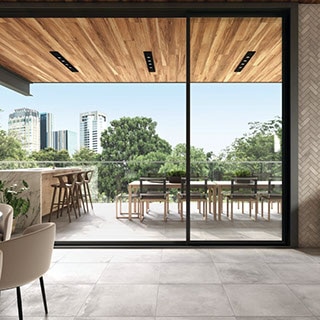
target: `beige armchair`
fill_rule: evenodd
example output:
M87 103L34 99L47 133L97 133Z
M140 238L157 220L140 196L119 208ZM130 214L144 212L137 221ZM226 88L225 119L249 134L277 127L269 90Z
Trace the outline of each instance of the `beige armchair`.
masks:
M16 288L18 311L20 320L24 319L23 318L21 292L20 287L39 278L44 306L46 315L48 312L44 285L43 276L46 273L50 266L55 236L55 224L50 222L41 224L34 225L27 228L22 235L0 243L0 250L3 254L2 276L0 280L0 291L9 289Z
M3 255L3 254L1 250L0 251L0 278L1 280L2 270L2 263L3 257L2 259Z
M11 205L1 203L0 206L0 210L2 213L3 214L1 219L0 220L0 241L5 241L10 239L12 230L13 214L13 209Z

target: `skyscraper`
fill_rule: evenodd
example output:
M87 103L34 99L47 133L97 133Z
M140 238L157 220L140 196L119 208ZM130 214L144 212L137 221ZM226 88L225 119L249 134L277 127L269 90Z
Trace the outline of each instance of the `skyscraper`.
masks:
M102 150L100 140L102 132L107 128L107 116L104 114L97 111L91 111L93 112L80 113L80 147L84 147L95 151L101 154Z
M53 131L53 148L59 151L62 150L67 150L69 153L69 155L73 155L76 150L78 149L77 140L77 133L69 130L61 130L57 131Z
M38 111L26 108L21 108L19 109L15 109L15 111L9 115L8 128L8 134L16 138L21 141L23 147L26 151L30 153L34 151L40 151L40 119Z
M48 147L53 147L53 126L52 121L53 123L53 118L51 113L41 113L40 116L40 149L44 149Z

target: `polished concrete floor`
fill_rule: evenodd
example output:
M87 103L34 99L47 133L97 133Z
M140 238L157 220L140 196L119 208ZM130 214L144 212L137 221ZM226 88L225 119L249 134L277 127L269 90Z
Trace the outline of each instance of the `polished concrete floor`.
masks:
M71 224L65 211L62 216L53 220L57 226L57 241L73 241L75 240L86 241L166 241L185 240L186 233L185 229L186 227L185 222L181 222L176 203L170 203L170 212L167 223L163 221L163 204L153 203L150 205L151 213L145 214L145 218L142 223L137 219L116 219L116 210L115 203L94 203L94 209L87 213L76 219L73 212L71 214ZM245 211L243 215L241 209L234 205L234 220L230 221L226 215L226 207L224 204L224 212L221 217L221 221L215 221L212 214L208 214L207 221L204 221L202 216L199 212L195 203L191 204L191 240L198 240L281 240L282 234L282 226L281 228L282 215L278 213L275 206L271 212L271 219L268 221L261 217L261 210L259 205L259 212L257 221L254 221L249 217L247 205ZM49 216L45 216L42 221L47 221ZM127 211L125 203L122 210ZM264 211L267 212L266 205Z
M224 248L198 249L55 249L51 267L44 277L46 287L49 310L49 315L45 318L43 309L39 287L37 282L22 287L24 315L26 320L81 320L197 320L269 320L273 319L302 320L320 319L320 249L299 250L289 249L266 249L262 248L250 249L228 249ZM15 298L15 290L1 291L0 302L0 320L18 319Z

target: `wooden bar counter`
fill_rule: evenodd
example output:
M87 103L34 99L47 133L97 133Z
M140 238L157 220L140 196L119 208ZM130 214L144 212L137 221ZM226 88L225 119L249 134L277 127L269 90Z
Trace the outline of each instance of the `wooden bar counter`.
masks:
M22 186L22 181L25 180L29 186L29 190L20 195L30 199L30 207L27 216L19 218L16 226L16 230L20 231L31 225L42 222L42 217L50 213L52 190L51 184L55 183L59 180L53 176L58 174L69 173L81 170L79 167L70 167L68 168L36 168L22 169L4 170L0 170L0 180L5 181L7 186L18 184L18 187Z

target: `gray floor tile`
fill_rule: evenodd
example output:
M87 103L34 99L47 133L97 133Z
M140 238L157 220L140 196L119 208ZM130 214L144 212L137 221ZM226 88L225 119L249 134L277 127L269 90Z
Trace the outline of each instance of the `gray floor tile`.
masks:
M161 265L160 263L123 263L111 262L106 268L99 279L98 283L111 283L134 284L158 284Z
M162 250L163 249L125 249L118 251L116 255L114 255L111 261L112 262L131 262L146 263L150 263L161 262Z
M306 284L310 283L315 284L320 284L320 264L301 263L295 264L287 264L281 263L283 264L269 264L270 268L275 272L284 283L297 284Z
M154 320L157 318L153 317L75 317L74 320Z
M299 285L289 285L289 287L292 291L304 304L313 314L315 316L319 316L320 318L320 305L319 301L320 293L320 285L311 285L313 284L307 285L303 285L297 284Z
M69 317L76 316L87 297L89 293L92 289L92 285L79 285L73 284L66 285L54 284L56 285L47 284L46 287L48 306L50 317ZM35 284L30 287L26 290L22 287L23 310L25 317L38 317L44 316L44 311L41 296L41 292L39 286ZM17 311L16 300L13 303L8 305L0 314L0 316L8 316L17 317Z
M87 284L96 283L106 267L106 264L102 263L61 263L54 264L47 273L45 277L46 283L80 283Z
M78 315L84 317L100 317L115 316L130 317L155 316L156 302L157 297L158 285L104 285L100 284L95 286L82 308Z
M239 249L241 248L233 249L224 249L220 248L222 249L211 249L210 251L214 262L216 263L220 262L222 263L224 262L229 263L231 262L236 263L240 263L259 262L264 262L263 256L255 249Z
M258 250L264 257L265 262L272 263L311 263L315 262L308 254L303 252L299 250L291 249L285 249L277 248L275 249L258 249Z
M160 285L159 288L158 300L156 313L157 317L164 316L187 316L191 317L212 316L232 316L233 313L226 295L222 286L213 284L209 285L199 284L186 284L184 285Z
M288 288L287 286L280 284L228 284L224 286L236 316L304 316L311 316L312 314L305 307Z
M195 283L202 284L217 283L221 283L219 276L213 263L177 263L174 262L170 263L162 263L160 273L160 284L172 284L177 283L182 284Z
M215 264L222 282L223 283L266 283L279 283L281 282L279 278L276 273L272 271L266 263L256 262L251 262L249 263L217 263Z
M118 250L112 250L90 249L70 249L61 257L60 262L87 263L85 262L96 263L106 263L110 262L112 258L118 254L120 249ZM54 250L57 252L65 250L63 249Z
M209 250L207 249L163 249L162 256L162 262L177 262L186 263L195 262L197 263L212 262L212 258Z
M156 320L236 320L236 318L234 317L216 317L214 316L210 317L204 316L205 317L200 316L194 317L188 317L182 316L184 317L156 317Z

